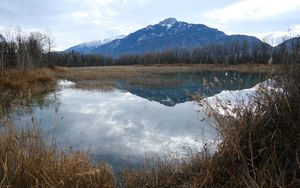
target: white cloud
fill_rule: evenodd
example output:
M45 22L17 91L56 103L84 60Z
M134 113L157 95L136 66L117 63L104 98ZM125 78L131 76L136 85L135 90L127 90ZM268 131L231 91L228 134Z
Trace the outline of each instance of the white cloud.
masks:
M73 12L72 15L74 19L85 19L89 17L87 13L85 12L79 11L75 11L77 12Z
M206 17L220 24L225 24L243 21L254 21L274 16L291 11L296 10L294 9L300 8L300 1L298 0L245 0L226 6L223 8L211 11L207 13Z
M300 35L300 24L298 24L294 25L286 30L282 30L272 31L253 33L244 33L246 34L258 37L259 38L264 41L269 43L270 45L275 46L290 38L295 37L299 37Z
M62 50L82 42L94 40L99 40L118 35L131 33L148 25L157 23L162 20L168 17L174 17L179 20L194 23L202 23L229 33L263 32L275 30L284 30L286 26L300 23L300 16L297 10L300 10L300 0L246 0L242 1L236 0L218 0L214 1L208 0L139 0L43 0L39 1L33 0L1 0L0 7L0 29L6 26L19 26L25 31L39 30L42 31L46 28L51 29L56 45L56 50ZM291 10L293 15L290 14ZM251 24L248 20L252 21Z
M35 30L43 30L46 28L51 28L56 45L55 50L63 50L69 47L85 41L98 40L123 34L127 34L142 27L138 16L136 21L126 19L126 15L134 15L136 9L147 2L147 0L75 0L43 0L39 3L34 0L28 0L25 2L20 2L20 0L1 0L0 7L0 29L2 30L8 26L20 26L24 30L35 28Z

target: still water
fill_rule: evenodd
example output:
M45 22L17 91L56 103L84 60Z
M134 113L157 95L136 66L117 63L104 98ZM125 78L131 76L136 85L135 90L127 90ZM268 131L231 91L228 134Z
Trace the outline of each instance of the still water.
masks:
M197 73L173 73L162 76L162 80L175 80L174 84L162 86L146 86L118 81L118 88L109 91L77 89L71 82L61 80L55 93L51 93L43 98L43 103L34 108L30 113L22 114L20 123L28 125L32 124L32 117L37 126L41 128L46 137L50 138L55 135L58 147L74 151L81 150L85 151L89 149L95 163L103 160L109 163L116 169L127 167L131 165L135 166L141 164L146 155L169 155L180 157L192 152L200 151L204 145L213 151L219 139L218 133L212 120L208 118L197 103L191 100L191 93L199 92L205 96L210 96L218 93L225 89L235 90L249 88L263 80L263 75L258 74L207 72L199 72Z

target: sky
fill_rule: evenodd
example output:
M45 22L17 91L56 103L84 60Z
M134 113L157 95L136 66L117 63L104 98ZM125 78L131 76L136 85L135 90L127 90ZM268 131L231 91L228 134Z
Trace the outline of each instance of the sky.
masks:
M0 0L0 33L4 28L20 26L24 32L37 31L47 31L54 40L55 46L55 50L62 50L83 42L103 39L120 35L127 35L141 28L158 23L166 18L173 17L180 21L184 21L190 23L204 24L210 27L216 28L228 34L243 34L252 35L264 40L274 45L280 41L283 36L296 36L300 35L300 0L191 0L37 0Z

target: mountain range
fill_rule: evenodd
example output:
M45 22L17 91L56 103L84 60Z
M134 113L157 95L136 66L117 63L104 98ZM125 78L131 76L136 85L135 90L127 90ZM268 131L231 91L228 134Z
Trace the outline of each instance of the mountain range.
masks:
M221 31L202 24L194 24L178 21L174 18L168 18L155 25L150 25L126 36L119 36L109 40L89 42L80 44L65 50L65 52L73 51L86 54L92 53L117 57L121 55L138 54L142 54L148 52L156 52L171 49L192 49L213 43L226 44L233 41L246 42L248 43L249 47L263 44L263 42L256 37L244 35L228 35ZM267 44L268 48L273 48Z
M67 49L65 52L69 52L74 51L79 52L85 54L92 53L94 49L100 46L111 42L115 40L124 38L127 36L123 35L118 35L120 36L112 37L102 40L96 40L82 43Z

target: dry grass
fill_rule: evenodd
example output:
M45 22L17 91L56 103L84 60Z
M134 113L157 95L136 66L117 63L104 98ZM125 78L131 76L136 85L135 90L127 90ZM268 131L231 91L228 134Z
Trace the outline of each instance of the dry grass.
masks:
M223 72L226 71L249 72L253 72L255 73L260 72L264 73L281 71L284 65L276 65L254 64L247 64L233 65L227 66L219 64L215 65L211 64L193 64L185 65L187 64L177 65L169 65L152 65L144 66L140 65L124 66L115 66L93 67L56 67L56 72L59 77L68 78L72 80L89 79L87 80L104 79L124 79L136 76L166 73L183 72L209 71L219 71Z
M209 154L205 153L194 155L189 158L190 159L181 160L170 158L160 159L162 158L154 158L147 160L141 169L133 169L125 170L122 175L123 179L123 185L128 188L143 187L151 188L154 187L171 187L169 188L178 187L202 187L198 184L198 180L202 181L206 178L204 172L208 166L209 160Z
M136 85L142 85L147 87L168 86L173 86L179 84L177 80L172 80L160 79L160 76L165 74L172 73L196 72L205 71L230 71L262 73L271 72L278 72L282 69L282 65L267 65L257 64L249 65L249 64L230 66L220 65L202 64L186 65L159 65L143 66L139 65L127 66L117 66L95 67L69 67L71 68L63 67L56 67L55 71L57 78L67 79L78 83L82 80L98 81L98 84L92 87L99 86L99 89L109 87L116 87L115 83L121 80L125 81L130 84ZM89 84L81 84L81 88L90 88Z
M128 78L137 76L138 71L136 71L130 66L132 68L122 67L83 67L77 68L73 67L69 68L65 67L56 67L56 73L57 77L75 81L82 80L117 80L130 79Z
M55 89L56 81L53 71L47 68L42 69L24 70L12 69L5 72L0 78L0 102L1 106L9 106L10 104L14 104L23 103L25 99L29 99L33 96L48 92Z
M15 129L11 123L6 123L4 127L1 128L0 135L0 187L73 187L114 187L114 178L111 169L108 165L102 164L95 166L91 164L89 159L88 154L79 152L75 153L67 152L61 152L56 149L55 143L48 146L39 131L33 127L29 129Z

